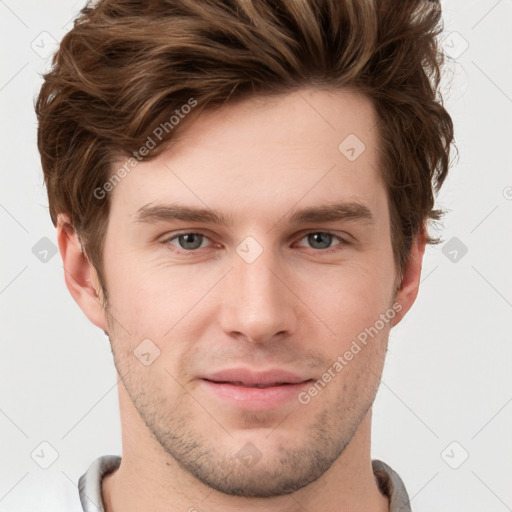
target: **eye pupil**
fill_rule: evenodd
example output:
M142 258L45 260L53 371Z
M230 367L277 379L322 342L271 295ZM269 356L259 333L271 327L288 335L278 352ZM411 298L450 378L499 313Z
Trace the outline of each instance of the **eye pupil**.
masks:
M202 235L197 233L190 233L188 234L184 234L179 236L178 238L180 246L184 249L193 250L191 249L196 249L200 247L202 242ZM194 243L194 237L197 238Z
M328 233L323 233L320 232L316 233L312 233L308 235L308 240L312 247L320 249L324 249L329 247L332 240L332 236Z

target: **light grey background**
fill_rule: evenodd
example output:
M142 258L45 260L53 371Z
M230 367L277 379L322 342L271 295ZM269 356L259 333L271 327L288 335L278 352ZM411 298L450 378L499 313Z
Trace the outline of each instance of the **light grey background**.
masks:
M510 327L512 316L512 150L512 4L509 0L445 0L445 48L455 58L446 77L446 104L454 120L460 155L438 199L438 205L452 210L444 219L444 245L427 249L420 292L415 306L402 323L392 331L386 369L374 409L373 457L386 461L403 477L415 511L501 512L512 509L512 349ZM65 288L61 256L43 252L57 241L49 216L36 142L36 120L32 105L41 83L40 73L48 66L47 54L71 27L70 21L84 2L60 0L40 2L0 0L1 70L0 74L1 130L1 251L0 298L1 304L0 511L20 510L37 487L76 494L77 481L95 457L106 454L121 454L120 425L115 373L107 337L86 319ZM59 456L47 470L39 466L52 462L52 449L41 442L49 443Z

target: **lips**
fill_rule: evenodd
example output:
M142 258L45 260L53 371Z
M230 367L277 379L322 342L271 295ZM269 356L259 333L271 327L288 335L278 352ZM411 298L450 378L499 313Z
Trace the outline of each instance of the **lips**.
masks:
M244 382L236 381L212 381L210 382L215 382L221 384L229 384L237 386L249 387L262 389L272 387L283 385L288 385L291 383L283 382L278 382L266 384L259 384L261 383L253 384L249 384Z
M239 368L225 370L205 375L200 378L204 392L211 394L218 400L237 409L254 410L270 410L284 405L297 399L299 393L309 386L312 379L295 373L278 369L273 369L265 371L258 371Z
M273 369L265 371L257 371L240 368L236 369L229 369L205 375L202 379L217 383L221 383L248 387L263 388L291 384L298 384L306 381L310 379L285 370L277 369Z

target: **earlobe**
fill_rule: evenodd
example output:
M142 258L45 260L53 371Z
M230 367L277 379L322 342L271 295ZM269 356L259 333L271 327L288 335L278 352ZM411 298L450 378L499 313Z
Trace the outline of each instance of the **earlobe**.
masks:
M57 231L58 245L63 262L65 283L67 287L74 299L87 317L91 322L105 331L107 331L107 325L105 311L100 299L101 288L94 268L83 251L81 244L71 224L69 217L65 214L59 214L57 222Z
M391 322L392 328L399 323L412 306L416 299L419 289L422 265L426 242L426 230L424 225L421 232L413 241L411 246L410 255L404 269L402 281L395 298L396 309L397 313Z

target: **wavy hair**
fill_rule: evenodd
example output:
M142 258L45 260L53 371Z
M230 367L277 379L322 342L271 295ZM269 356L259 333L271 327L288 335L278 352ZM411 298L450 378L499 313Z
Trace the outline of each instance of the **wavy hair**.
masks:
M60 212L66 213L102 283L102 249L109 212L109 196L99 199L93 191L107 183L119 158L128 158L146 143L154 128L192 99L197 102L193 113L251 96L280 94L306 87L329 89L352 88L371 100L377 115L378 140L381 157L380 168L388 193L393 251L398 276L402 276L413 240L431 219L438 220L443 212L434 208L434 200L448 172L453 134L452 119L444 107L439 89L443 59L438 37L443 27L439 2L420 0L103 0L83 8L54 56L51 69L46 75L35 105L38 122L38 142L53 224ZM175 134L186 125L186 121L162 133L162 144L158 144L144 157L149 160L168 147ZM439 243L427 233L427 243Z

